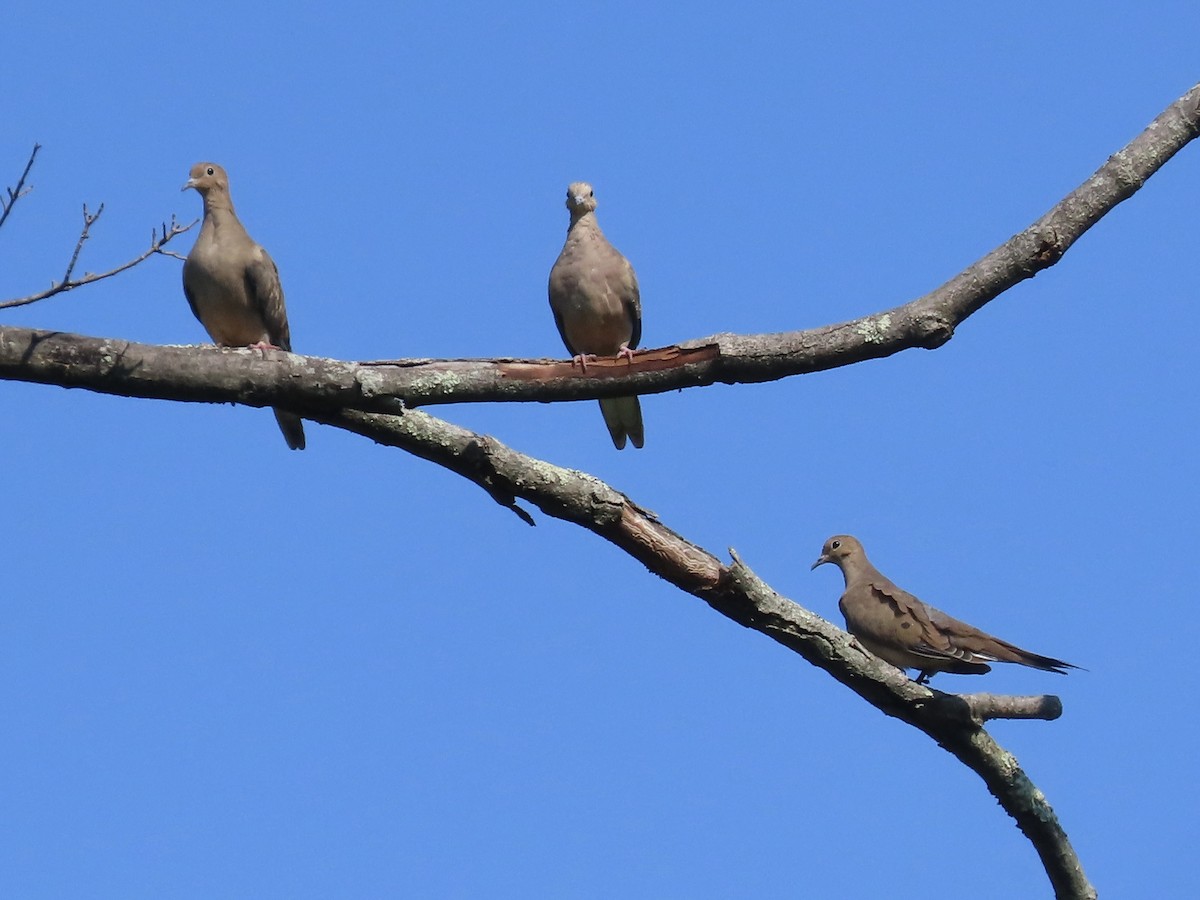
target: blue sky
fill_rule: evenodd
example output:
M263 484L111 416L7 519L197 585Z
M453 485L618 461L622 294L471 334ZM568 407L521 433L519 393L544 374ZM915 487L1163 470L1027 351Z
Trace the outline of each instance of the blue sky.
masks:
M763 636L736 627L587 532L541 516L532 530L463 480L404 454L310 423L308 451L290 454L265 410L155 402L3 383L4 589L0 597L0 894L12 898L409 897L923 897L962 884L975 899L1050 896L1037 856L975 776L917 732L888 718ZM59 277L78 232L80 203L106 204L81 266L101 271L143 250L156 223L199 215L199 197L178 191L194 161L222 162L242 221L280 265L296 351L348 359L563 354L544 291L566 228L565 184L592 181L604 230L638 270L647 347L724 331L754 333L814 327L894 306L932 289L1045 212L1195 82L1195 4L1149 3L1138 12L1040 4L737 4L672 8L623 3L388 10L362 3L297 13L295 4L14 4L5 8L0 185L14 183L34 141L44 144L27 196L0 233L0 297L23 296ZM446 407L435 411L532 455L598 475L719 556L731 546L777 590L836 622L840 576L808 567L832 532L856 533L879 568L930 603L1022 645L1087 667L1065 678L1003 666L985 678L939 676L941 689L1060 694L1066 710L1059 722L999 722L991 729L1048 795L1103 897L1195 896L1196 718L1179 702L1195 692L1196 401L1195 294L1197 147L1190 146L1047 271L984 308L945 347L768 385L707 388L644 398L646 449L614 452L594 403ZM165 344L205 340L182 295L178 261L156 257L123 277L0 316L0 322Z

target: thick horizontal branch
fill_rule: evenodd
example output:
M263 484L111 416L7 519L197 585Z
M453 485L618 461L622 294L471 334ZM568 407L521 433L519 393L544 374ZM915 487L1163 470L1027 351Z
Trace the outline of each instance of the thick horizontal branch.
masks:
M0 327L0 377L132 396L284 407L305 414L347 409L381 412L441 403L582 400L633 393L657 393L710 384L759 382L847 365L916 347L935 348L950 340L956 326L1003 291L1055 263L1075 241L1112 208L1133 194L1153 173L1200 132L1200 84L1165 110L1148 128L1043 217L930 294L889 311L805 331L745 336L723 334L638 353L632 361L596 360L585 375L565 360L407 360L358 364L289 354L201 348L157 347L118 340Z
M999 747L982 727L982 720L999 717L1053 719L1062 711L1057 697L954 696L917 684L900 671L869 653L849 634L768 588L733 553L734 565L727 566L709 552L685 539L628 497L594 477L528 457L496 441L415 410L395 417L350 411L317 419L401 449L436 463L478 484L503 506L514 508L520 500L531 503L544 513L588 529L626 551L655 574L698 597L724 616L770 637L821 668L887 714L916 726L977 773L1038 850L1059 898L1092 898L1096 896L1051 807L1008 752Z
M665 350L637 354L632 362L602 361L608 365L588 364L594 380L603 380L608 388L582 394L576 384L583 380L562 364L532 372L533 361L409 361L399 364L395 394L410 405L488 400L555 400L661 392L714 383L752 383L830 369L915 348L935 349L948 341L960 323L1014 285L1055 264L1080 237L1113 208L1132 195L1177 152L1200 133L1200 88L1199 84L1161 113L1144 131L1042 217L934 291L903 306L842 323L804 331L744 336L725 334L684 342Z
M253 406L281 406L303 413L348 409L392 413L424 403L498 399L541 401L591 399L618 393L607 380L592 373L606 369L605 361L588 364L588 376L572 373L569 360L439 361L435 374L425 368L426 360L385 367L275 351L215 347L211 345L165 346L0 325L0 378L84 389L117 395L194 402L230 402ZM685 352L670 348L645 354L646 358L705 359L719 352L717 347ZM551 381L531 380L531 370L562 375ZM479 372L487 370L490 388L480 388ZM458 371L474 373L459 383ZM613 381L626 383L628 376Z

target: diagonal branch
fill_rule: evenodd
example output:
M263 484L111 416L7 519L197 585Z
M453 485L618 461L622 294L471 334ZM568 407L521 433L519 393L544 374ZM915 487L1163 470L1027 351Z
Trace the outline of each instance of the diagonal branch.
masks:
M161 236L158 229L153 229L150 247L139 256L104 273L85 273L82 278L71 280L84 244L89 239L91 226L98 220L104 209L102 202L95 213L89 213L87 206L83 205L83 226L63 278L48 289L22 298L0 302L0 309L12 308L27 305L76 288L112 277L136 266L154 254L160 254L179 257L174 253L162 249L169 241L193 227L200 220L195 220L184 227L179 225L173 215L169 226L164 222L161 227Z
M5 188L5 196L0 196L0 228L2 228L16 202L33 188L25 188L25 182L32 168L37 155L41 148L40 144L35 143L30 156L22 173L18 180L15 188Z
M880 710L923 731L979 775L1036 849L1059 898L1095 898L1096 894L1052 808L1009 753L999 746L980 724L985 717L1056 718L1062 707L1057 697L996 697L988 695L951 696L915 683L898 670L870 654L847 633L773 591L734 555L730 567L667 527L656 516L597 478L523 455L486 436L479 435L419 411L410 411L399 417L348 411L317 419L429 460L477 483L502 504L511 507L520 499L533 504L546 514L582 526L618 546L668 582L696 596L733 621L767 635L833 676Z

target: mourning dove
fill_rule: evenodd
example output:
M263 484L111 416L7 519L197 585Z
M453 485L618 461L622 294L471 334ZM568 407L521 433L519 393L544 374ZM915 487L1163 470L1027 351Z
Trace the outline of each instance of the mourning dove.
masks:
M983 674L991 670L988 662L1009 662L1063 674L1065 669L1078 667L1057 659L1029 652L946 615L896 586L870 563L859 540L849 535L836 535L826 541L812 569L825 563L835 563L841 570L845 580L845 591L838 602L849 631L871 652L897 667L921 670L916 683L923 683L938 671L960 674Z
M566 347L585 373L588 359L601 355L631 358L641 336L641 306L636 274L627 259L610 244L598 225L595 214L597 205L592 187L588 183L574 182L567 188L566 205L570 213L570 222L565 244L550 273L548 289L550 303L559 332ZM615 447L623 450L627 436L638 449L644 445L644 431L638 396L600 399L599 404Z
M291 349L290 334L283 293L277 267L267 252L250 237L236 216L231 200L227 173L220 165L203 161L193 166L182 190L194 189L203 197L204 209L203 222L197 239L183 266L182 274L184 291L192 311L216 344L222 346ZM274 413L289 449L305 449L305 438L302 420L294 414L276 409Z

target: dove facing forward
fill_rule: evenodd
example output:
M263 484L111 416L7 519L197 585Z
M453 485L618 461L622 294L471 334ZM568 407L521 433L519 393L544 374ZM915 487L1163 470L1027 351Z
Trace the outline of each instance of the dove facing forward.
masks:
M631 358L641 338L641 303L636 275L628 260L611 245L599 227L595 214L597 204L592 187L585 182L574 182L567 188L566 205L570 213L570 223L564 246L550 273L548 286L549 300L561 338L569 351L585 373L587 360L600 355ZM638 396L600 399L599 405L616 449L625 448L627 437L638 449L644 445L644 430Z
M916 683L925 683L933 674L942 671L958 674L984 674L990 670L989 662L1009 662L1062 674L1068 669L1078 667L1061 660L1027 651L947 615L898 587L871 564L858 540L850 535L836 535L825 542L820 556L811 568L832 562L842 570L846 589L838 602L849 631L871 652L897 667L921 670Z
M197 239L183 266L182 272L184 292L192 311L216 344L227 347L275 348L291 351L290 332L278 269L268 253L250 237L236 216L230 197L228 177L224 169L215 163L201 162L192 167L182 190L195 189L203 199L203 222ZM305 438L302 420L292 413L276 409L274 415L290 449L305 449Z

